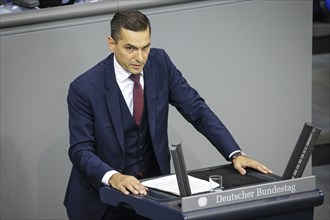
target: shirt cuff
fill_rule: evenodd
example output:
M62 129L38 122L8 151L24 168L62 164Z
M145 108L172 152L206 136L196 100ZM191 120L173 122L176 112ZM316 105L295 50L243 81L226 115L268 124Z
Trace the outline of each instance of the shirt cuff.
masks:
M235 150L237 151L234 151L230 154L228 158L230 159L234 154L240 152L244 155L247 155L245 154L240 150Z
M106 172L102 179L102 183L105 185L109 186L109 180L114 174L118 173L120 173L115 170L110 170L112 171L108 171L107 174Z

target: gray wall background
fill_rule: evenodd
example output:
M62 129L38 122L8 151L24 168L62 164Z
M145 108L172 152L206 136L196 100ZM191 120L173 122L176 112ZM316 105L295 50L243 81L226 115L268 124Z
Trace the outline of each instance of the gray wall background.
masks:
M152 47L163 47L187 79L200 93L213 110L227 126L245 153L267 165L277 174L282 174L305 121L311 121L312 8L312 0L293 0L289 1L203 1L186 4L145 9L141 10L148 15L152 24ZM13 28L5 28L1 30L1 150L1 219L67 219L62 203L71 166L67 155L68 145L67 112L66 97L69 84L73 79L109 54L107 46L107 38L109 34L109 22L113 14L58 21ZM205 138L198 133L172 108L170 112L169 130L170 142L180 140L183 145L188 170L227 163ZM304 175L311 175L310 163Z

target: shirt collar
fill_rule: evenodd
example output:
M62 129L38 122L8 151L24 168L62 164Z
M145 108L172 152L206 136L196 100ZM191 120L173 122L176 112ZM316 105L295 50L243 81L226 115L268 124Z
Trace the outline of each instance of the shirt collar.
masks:
M126 80L131 74L131 73L124 69L117 61L115 55L114 57L114 68L117 81L122 82ZM143 70L141 73L142 77L143 75Z

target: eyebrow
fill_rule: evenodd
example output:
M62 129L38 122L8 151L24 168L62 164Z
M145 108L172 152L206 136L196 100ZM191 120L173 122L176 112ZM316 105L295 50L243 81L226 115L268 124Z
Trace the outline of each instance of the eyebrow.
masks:
M129 43L124 45L126 47L128 47L139 48ZM149 47L151 45L150 41L149 43L142 47L143 48Z

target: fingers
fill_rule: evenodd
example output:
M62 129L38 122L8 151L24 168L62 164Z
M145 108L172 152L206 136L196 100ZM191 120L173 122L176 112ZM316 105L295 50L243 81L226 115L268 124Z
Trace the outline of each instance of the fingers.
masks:
M238 167L236 168L238 172L242 175L245 175L246 174L246 170L242 167Z
M258 170L263 173L267 174L268 173L272 173L274 172L265 166L261 164L260 163L260 167L259 165L257 169Z
M136 195L140 194L142 195L146 195L148 189L137 179L133 176L125 175L118 173L116 174L115 174L110 178L109 183L112 187L118 190L127 195L130 193L132 193Z

